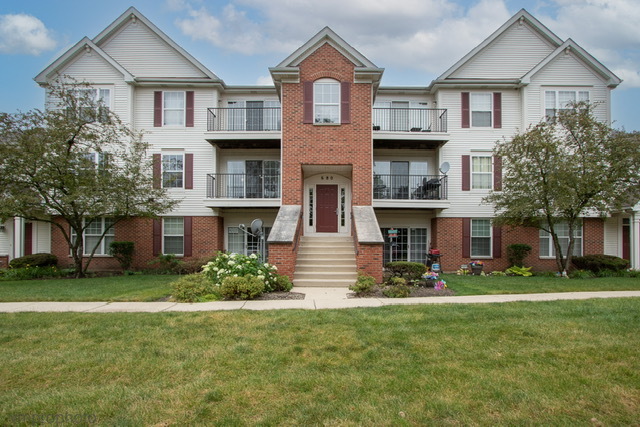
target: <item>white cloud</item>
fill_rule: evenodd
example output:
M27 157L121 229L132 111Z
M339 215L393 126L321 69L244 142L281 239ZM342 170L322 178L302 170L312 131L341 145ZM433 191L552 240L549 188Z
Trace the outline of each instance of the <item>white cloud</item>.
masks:
M6 15L0 15L0 53L12 53L38 55L43 52L55 48L56 42L51 36L50 32L41 21L33 16L24 14L10 14Z

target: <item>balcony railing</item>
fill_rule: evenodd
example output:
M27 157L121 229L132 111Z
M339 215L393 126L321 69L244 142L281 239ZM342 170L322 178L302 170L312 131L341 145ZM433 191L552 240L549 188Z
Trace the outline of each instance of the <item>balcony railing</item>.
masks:
M207 174L207 198L254 199L260 198L269 199L280 198L280 174L267 174L257 175L242 173L217 173L217 174Z
M386 200L447 200L447 176L441 175L388 175L374 174L374 190L373 199Z
M281 131L281 107L262 107L260 108L208 108L207 121L207 131L239 132L254 131Z
M404 132L447 132L447 109L406 108L373 108L373 131Z

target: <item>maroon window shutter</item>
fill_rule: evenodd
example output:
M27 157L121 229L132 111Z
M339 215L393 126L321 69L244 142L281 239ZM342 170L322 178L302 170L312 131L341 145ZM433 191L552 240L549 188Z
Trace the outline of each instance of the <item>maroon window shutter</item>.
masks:
M493 258L501 258L502 254L501 252L502 244L502 232L501 227L494 226L493 229Z
M341 82L341 123L346 124L351 123L350 106L350 101L351 95L350 97L351 82Z
M153 219L153 255L156 256L160 255L162 252L162 219Z
M502 108L502 97L500 92L495 92L497 93L493 93L493 118L494 128L502 128L502 118L501 114Z
M468 155L463 155L462 158L462 191L470 191L470 156Z
M192 217L184 217L183 222L184 220L184 242L183 240L184 248L184 257L192 257Z
M186 91L186 116L185 120L186 124L186 127L194 127L194 91Z
M186 153L185 156L185 189L193 189L193 161L194 155L191 153Z
M162 96L163 92L161 91L155 91L154 94L154 127L161 127L162 125Z
M493 169L494 177L493 189L496 191L502 191L502 160L500 156L494 156L493 161L494 161L494 165Z
M463 239L462 246L462 258L470 258L471 236L471 218L463 218L463 222L462 239Z
M303 83L303 123L313 123L313 82L309 81Z
M153 187L156 188L161 188L161 184L162 182L161 177L162 173L161 154L153 154Z
M470 128L470 92L461 92L461 104L462 106L461 111L462 119L461 124L462 128Z

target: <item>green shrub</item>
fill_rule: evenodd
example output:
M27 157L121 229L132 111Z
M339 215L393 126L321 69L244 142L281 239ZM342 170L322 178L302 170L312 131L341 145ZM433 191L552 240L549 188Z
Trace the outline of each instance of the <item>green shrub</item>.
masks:
M597 273L602 270L610 270L615 271L624 270L629 268L629 261L615 256L600 254L596 254L594 255L587 255L580 257L573 257L572 260L574 266L579 269L587 270Z
M359 273L356 281L353 285L349 286L349 289L354 292L358 295L365 295L371 293L375 289L376 285L376 281L372 276L366 275L362 273Z
M35 267L13 268L1 270L2 274L0 274L0 280L4 281L19 280L27 280L45 278L52 278L67 277L73 275L75 269L59 269L54 266L45 266L43 267Z
M220 286L226 277L240 277L250 275L258 278L264 282L264 292L273 292L277 276L277 270L276 266L266 263L261 262L257 255L253 254L247 256L242 254L232 253L218 253L214 260L203 266L203 272L215 285Z
M385 267L389 270L392 275L393 276L405 278L408 281L420 280L422 276L427 270L426 266L422 263L401 261L387 263Z
M589 272L598 277L610 278L611 277L618 277L619 275L619 271L625 271L623 270L616 271L609 269L602 269L595 273Z
M216 256L208 256L210 257L205 257L191 258L186 260L182 260L177 270L177 274L187 274L202 273L204 265L214 260Z
M179 274L182 268L183 262L179 259L173 254L160 254L153 260L149 261L149 264L152 265L159 264L159 272L166 274Z
M523 267L513 266L504 271L507 275L516 276L521 276L528 277L533 275L534 274L530 271L532 267Z
M390 286L406 285L408 283L407 282L404 278L398 277L392 277L387 281L387 285Z
M404 298L409 297L411 292L411 288L405 284L400 282L396 282L398 283L384 288L382 292L385 297L392 298ZM399 280L404 280L403 278Z
M276 292L288 292L292 289L293 285L288 276L282 275L277 275L275 279L275 283L273 285L273 291Z
M216 293L216 290L211 282L202 274L191 274L183 276L170 284L173 290L173 297L180 302L192 302L201 301L205 296Z
M595 277L594 273L588 270L574 270L569 274L570 278L577 279L586 279L593 278Z
M551 278L554 278L558 276L557 272L551 271L540 271L534 273L535 276Z
M493 271L489 274L492 276L507 276L507 273L506 273L502 271Z
M128 241L113 241L109 246L110 253L119 263L123 271L129 270L133 261L134 247L134 242Z
M525 244L512 244L507 246L507 253L508 261L510 266L516 266L523 267L524 265L523 260L528 256L532 249L531 245Z
M220 292L223 297L227 299L235 299L244 300L253 299L261 295L265 289L265 285L264 281L252 275L238 277L230 276L224 278L220 287Z
M16 269L20 268L31 267L41 267L56 266L58 261L56 256L52 254L46 253L37 253L39 254L26 255L22 257L15 258L9 262L9 266Z

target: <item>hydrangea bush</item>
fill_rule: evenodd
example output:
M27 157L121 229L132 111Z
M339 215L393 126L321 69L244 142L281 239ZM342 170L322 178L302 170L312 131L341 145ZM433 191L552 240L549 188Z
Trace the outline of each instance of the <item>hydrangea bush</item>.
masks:
M241 277L251 275L265 282L265 292L271 292L276 289L277 277L277 267L268 263L262 263L256 254L246 255L234 253L218 253L215 259L203 266L203 274L212 281L214 285L220 287L223 281L227 277Z

